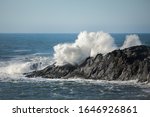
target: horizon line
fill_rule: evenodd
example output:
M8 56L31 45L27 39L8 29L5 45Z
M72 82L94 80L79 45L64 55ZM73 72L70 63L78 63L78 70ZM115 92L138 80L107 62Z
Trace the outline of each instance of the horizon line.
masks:
M85 31L81 31L79 32L0 32L0 34L78 34L82 32L83 32ZM150 32L112 32L102 31L104 32L112 34L134 34L132 33L141 34L149 34ZM102 32L100 31L87 31L88 33L93 32Z

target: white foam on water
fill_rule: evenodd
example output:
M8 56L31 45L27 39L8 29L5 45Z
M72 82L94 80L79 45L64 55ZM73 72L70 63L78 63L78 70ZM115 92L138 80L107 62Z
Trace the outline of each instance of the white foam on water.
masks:
M50 79L46 78L36 77L37 78L33 78L26 80L23 81L27 82L25 81L36 82L58 82L56 83L60 82L58 83L70 82L74 82L84 84L89 84L102 85L106 85L110 84L117 85L125 85L123 86L127 85L130 85L139 87L144 88L150 88L150 83L140 83L136 80L120 81L115 81L99 80L88 79L80 78L74 78L62 79L64 78L60 79L54 78L55 79Z
M0 79L14 78L19 79L17 78L23 77L23 73L27 73L33 71L42 69L49 65L53 63L53 62L52 58L48 57L40 56L27 56L25 57L20 57L13 59L9 61L6 61L0 62Z

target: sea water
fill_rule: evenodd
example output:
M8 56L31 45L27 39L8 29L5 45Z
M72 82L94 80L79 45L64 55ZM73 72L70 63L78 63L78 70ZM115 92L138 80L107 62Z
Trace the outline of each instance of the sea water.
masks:
M32 72L30 71L39 70L49 65L54 63L53 56L54 51L53 48L56 45L60 43L70 43L74 42L78 35L79 34L0 34L0 99L150 99L150 85L148 84L136 83L136 81L127 81L123 82L119 81L103 81L89 80L85 80L78 78L71 78L67 80L65 79L55 79L33 78L28 78L23 75L23 73ZM114 39L117 46L121 46L123 44L126 34L111 34ZM146 45L150 45L150 34L138 34L142 43Z

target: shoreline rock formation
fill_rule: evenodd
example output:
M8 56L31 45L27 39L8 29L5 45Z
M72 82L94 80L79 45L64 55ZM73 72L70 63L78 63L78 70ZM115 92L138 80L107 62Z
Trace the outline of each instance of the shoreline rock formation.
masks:
M67 78L78 77L87 79L104 80L110 80L108 81L115 80L125 81L130 80L137 80L140 82L150 82L150 47L148 46L142 45L140 46L136 46L128 48L121 50L115 50L105 55L99 54L95 57L89 57L83 62L79 65L74 65L68 64L61 66L55 66L55 64L49 66L43 69L44 70L35 71L28 73L24 74L28 77L35 77L52 78L50 79L59 78Z

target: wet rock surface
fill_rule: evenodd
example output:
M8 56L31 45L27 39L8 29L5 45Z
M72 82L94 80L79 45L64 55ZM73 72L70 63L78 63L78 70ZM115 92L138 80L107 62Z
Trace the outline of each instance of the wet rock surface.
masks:
M36 71L34 71L30 73L26 73L27 78L28 77L34 77L53 78L70 78L74 77L74 78L78 77L87 79L104 80L118 80L122 81L133 80L137 80L140 82L150 82L150 47L148 46L140 45L142 46L136 46L128 48L121 50L115 50L105 55L99 54L95 57L91 57L87 58L84 62L79 65L74 65L68 64L61 66L55 66L55 64L51 65L47 67L42 70Z

